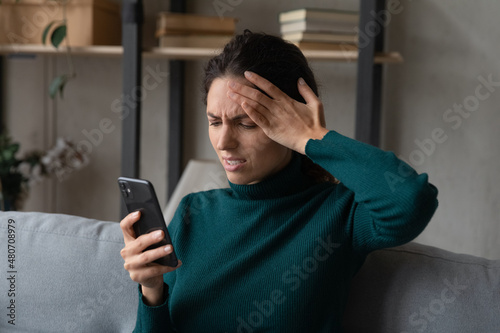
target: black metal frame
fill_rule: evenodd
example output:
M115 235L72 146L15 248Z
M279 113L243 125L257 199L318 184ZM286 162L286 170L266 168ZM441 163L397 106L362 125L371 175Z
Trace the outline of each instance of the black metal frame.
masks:
M359 24L360 36L358 61L356 111L355 130L355 138L360 141L379 147L382 85L382 65L374 63L375 53L383 51L384 43L384 26L378 22L373 13L381 13L385 8L385 0L360 0L360 24Z
M122 176L138 178L140 170L140 155L141 101L142 67L142 39L143 7L142 0L124 0L122 4L122 34L123 56L123 95L132 97L124 99L122 115L122 139L121 172ZM126 209L123 202L120 209L122 218L126 213Z
M4 58L1 54L0 57L0 134L3 134L4 128L4 109L5 105L4 94Z
M385 9L385 0L361 0L360 5L360 32L363 36L362 46L359 50L357 80L356 125L355 139L377 146L379 146L381 97L382 89L382 65L374 63L375 53L383 50L384 34L384 26L378 22L372 13L379 13ZM184 93L185 61L171 60L170 65L169 124L167 160L168 172L168 181L167 196L171 195L181 175L182 169L182 150ZM123 88L124 94L129 94L133 91L139 91L134 88L140 86L142 59L141 55L142 47L141 35L142 17L142 0L124 0L123 31L124 65ZM123 121L122 174L133 177L139 175L140 114L141 105L140 98L135 100L134 107L127 109L131 112ZM181 0L171 0L171 10L177 12L185 12L185 2ZM129 15L133 7L138 15Z
M167 198L170 197L174 190L182 173L183 149L182 145L183 137L183 127L184 123L183 119L185 82L185 61L177 60L171 60L169 63L170 84L169 103L169 110L167 110L169 115L167 161L168 172L167 181ZM171 12L185 12L186 8L185 1L181 0L171 0Z

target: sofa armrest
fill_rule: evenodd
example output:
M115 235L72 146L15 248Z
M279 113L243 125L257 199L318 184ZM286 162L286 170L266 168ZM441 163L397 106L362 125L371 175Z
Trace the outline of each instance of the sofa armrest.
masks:
M163 213L166 223L169 224L173 217L178 205L184 196L190 193L228 187L229 185L225 171L219 161L213 160L190 160L183 173L178 183L167 204Z
M123 237L118 223L93 220L80 217L57 214L10 212L0 212L0 243L2 247L0 254L0 270L3 276L0 280L1 309L0 331L40 332L131 332L135 324L137 305L137 288L124 269L120 251L123 246ZM8 252L11 256L11 262L7 261Z
M455 332L496 332L500 326L500 260L494 261L468 255L454 253L437 248L416 243L410 243L404 246L376 251L369 255L365 263L353 280L344 322L345 332Z

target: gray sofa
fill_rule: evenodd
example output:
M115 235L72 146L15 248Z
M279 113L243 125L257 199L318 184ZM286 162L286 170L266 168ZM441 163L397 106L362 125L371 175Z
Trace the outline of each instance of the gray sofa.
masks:
M121 231L118 223L100 221L67 215L13 212L0 212L0 332L130 332L134 327L137 303L137 286L129 278L119 252L123 245ZM354 280L345 320L345 332L489 332L500 332L500 261L491 261L467 255L461 255L413 243L404 246L375 252L369 256L364 266ZM210 322L206 330L210 332Z

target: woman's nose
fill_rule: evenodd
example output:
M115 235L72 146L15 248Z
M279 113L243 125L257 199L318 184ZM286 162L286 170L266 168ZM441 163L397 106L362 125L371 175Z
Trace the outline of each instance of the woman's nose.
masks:
M233 130L231 126L225 125L223 125L221 130L219 133L219 137L217 147L220 150L224 150L233 149L237 147L238 143L237 139Z

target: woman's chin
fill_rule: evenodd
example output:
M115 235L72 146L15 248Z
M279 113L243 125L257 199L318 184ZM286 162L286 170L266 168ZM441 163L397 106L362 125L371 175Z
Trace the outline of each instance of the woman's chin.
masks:
M230 172L226 172L227 177L230 183L237 185L249 185L258 183L260 181L251 178L249 177L244 177L246 176L240 174L238 175L234 175L236 174Z

